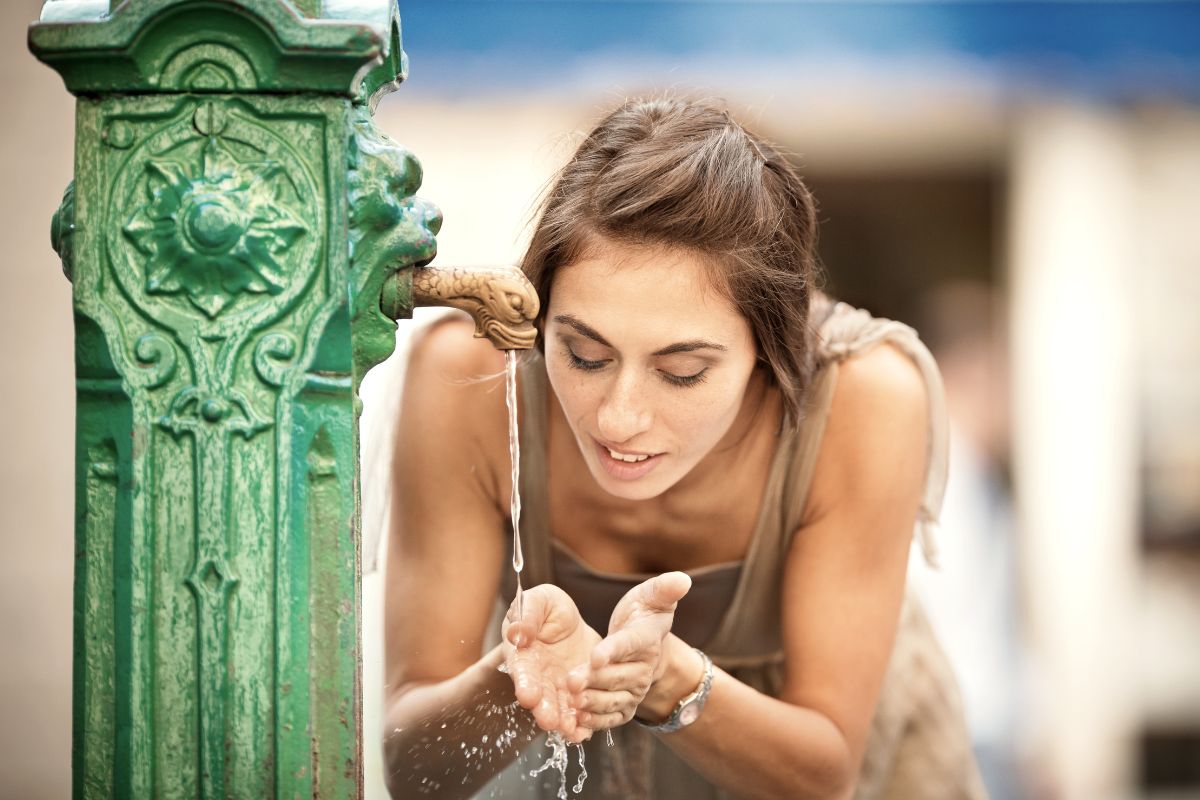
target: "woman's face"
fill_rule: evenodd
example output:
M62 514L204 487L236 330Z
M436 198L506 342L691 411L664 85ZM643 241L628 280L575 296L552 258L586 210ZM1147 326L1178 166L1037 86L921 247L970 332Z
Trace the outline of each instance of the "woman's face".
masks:
M706 265L687 251L622 246L606 242L577 263L559 269L553 279L545 326L545 351L548 376L592 476L608 493L628 499L647 499L664 493L696 466L730 430L740 411L757 357L751 328L732 303L709 285Z

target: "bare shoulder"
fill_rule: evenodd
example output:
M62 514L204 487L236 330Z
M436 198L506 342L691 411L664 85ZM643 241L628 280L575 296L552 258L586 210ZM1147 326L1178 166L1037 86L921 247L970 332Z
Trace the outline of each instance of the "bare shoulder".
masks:
M927 402L925 382L915 362L896 345L883 343L842 361L830 411L830 422L836 417L852 422L857 415L859 423L870 424L875 417L882 416L877 422L923 419Z
M847 359L840 364L813 483L809 506L811 515L817 516L851 494L858 494L876 484L888 484L895 490L915 496L920 490L923 479L928 440L928 400L925 380L915 362L895 345L883 343Z
M421 434L421 438L443 449L466 446L491 461L493 457L506 452L507 422L504 387L504 356L486 340L474 338L474 324L468 319L453 316L436 322L415 334L408 356L402 413L406 419L401 427Z
M505 357L485 339L476 338L473 333L474 325L470 319L456 314L436 321L415 333L408 357L408 369L423 378L463 385L503 373Z

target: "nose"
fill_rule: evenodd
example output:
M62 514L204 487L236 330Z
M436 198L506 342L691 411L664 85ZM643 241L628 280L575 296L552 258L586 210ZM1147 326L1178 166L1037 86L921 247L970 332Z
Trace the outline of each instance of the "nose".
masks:
M618 373L599 407L597 420L598 434L615 445L626 442L650 429L653 419L653 414L647 397L639 377L633 369L625 368Z

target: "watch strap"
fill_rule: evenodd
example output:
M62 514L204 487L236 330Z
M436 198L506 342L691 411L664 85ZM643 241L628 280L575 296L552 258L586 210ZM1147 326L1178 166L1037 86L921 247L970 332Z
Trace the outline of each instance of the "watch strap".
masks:
M659 724L648 724L638 720L639 725L653 732L666 733L674 732L693 723L699 716L708 698L710 692L714 674L714 666L710 657L698 648L692 648L702 658L704 665L703 677L696 690L683 698L665 721Z

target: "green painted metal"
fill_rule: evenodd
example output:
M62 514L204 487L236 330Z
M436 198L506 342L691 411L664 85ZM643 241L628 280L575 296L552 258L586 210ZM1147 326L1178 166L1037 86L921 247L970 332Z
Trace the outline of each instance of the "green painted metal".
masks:
M435 208L413 197L422 177L416 160L373 126L369 105L404 77L396 1L138 0L110 8L94 0L50 0L28 36L34 54L61 73L77 101L75 176L50 229L72 287L76 330L77 418L74 794L77 798L361 797L357 388L365 372L392 352L396 318L411 313L411 266L433 258L440 218Z

